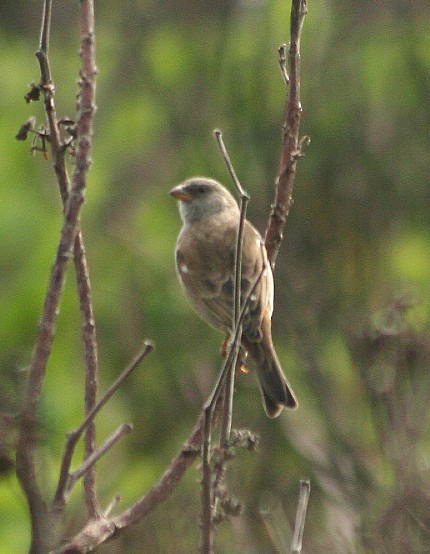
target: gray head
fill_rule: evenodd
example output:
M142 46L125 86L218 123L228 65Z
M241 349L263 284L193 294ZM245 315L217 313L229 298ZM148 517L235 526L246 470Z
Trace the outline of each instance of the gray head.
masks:
M179 200L179 209L181 217L184 223L191 223L221 212L226 209L232 210L239 215L238 204L232 195L226 188L216 181L205 177L193 177L185 181L171 190L170 194Z

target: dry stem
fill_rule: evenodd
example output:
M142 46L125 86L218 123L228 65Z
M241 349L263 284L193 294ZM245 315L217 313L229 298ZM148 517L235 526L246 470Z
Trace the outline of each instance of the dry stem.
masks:
M301 480L300 485L299 500L296 514L296 518L293 538L291 550L292 554L300 554L302 550L302 545L305 522L307 510L308 502L310 494L310 481L306 480Z
M52 82L47 53L48 49L52 0L45 0L39 49L36 55L39 61L41 73L41 82L39 86L44 95L45 108L50 130L50 139L54 161L54 165L64 206L64 221L54 264L52 268L36 341L23 398L20 420L20 429L17 447L17 474L25 493L29 505L32 527L32 542L30 551L34 553L45 551L52 532L48 516L47 507L38 484L35 456L38 406L47 363L50 354L55 331L55 324L65 280L66 270L79 229L79 213L83 203L87 172L90 164L90 158L95 89L95 73L93 41L88 40L87 26L91 20L92 0L83 0L81 4L82 22L81 28L83 64L80 101L77 126L77 136L76 165L72 187L69 194L69 183L64 161L65 150L57 120L54 99L55 90Z
M305 16L307 12L306 0L292 0L289 57L288 93L285 110L285 121L283 130L280 165L276 183L275 203L272 208L265 236L265 243L271 267L274 268L278 252L282 241L284 228L292 202L292 195L296 173L297 160L302 154L300 147L301 143L299 139L300 124L302 111L300 99L300 41ZM280 52L280 60L281 68L285 67L284 52L281 47Z
M55 510L64 509L66 498L66 494L69 490L70 468L76 445L83 432L92 424L96 416L116 391L138 366L147 355L153 351L153 345L146 341L144 347L124 371L118 377L100 399L87 414L84 420L78 428L68 434L67 440L63 455L59 481L55 495L53 505Z

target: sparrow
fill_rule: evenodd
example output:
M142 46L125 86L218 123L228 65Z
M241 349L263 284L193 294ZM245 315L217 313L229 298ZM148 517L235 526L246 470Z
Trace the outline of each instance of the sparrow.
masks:
M179 201L179 210L183 225L178 237L176 247L176 269L179 280L196 313L211 326L231 336L235 278L234 271L237 236L240 217L239 206L230 192L217 181L203 177L193 177L183 182L171 190L170 194ZM241 307L246 300L247 306L243 317L241 345L248 353L254 363L266 414L271 418L277 418L284 407L295 409L298 404L290 385L284 375L273 345L271 333L271 319L273 310L274 288L273 275L262 237L249 221L244 220L241 280Z

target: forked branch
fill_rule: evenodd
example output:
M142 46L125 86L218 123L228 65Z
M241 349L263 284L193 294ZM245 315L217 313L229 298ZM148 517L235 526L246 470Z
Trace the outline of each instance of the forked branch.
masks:
M64 147L56 116L54 98L55 90L52 83L47 54L48 49L51 8L52 1L45 0L40 43L37 55L41 70L41 83L39 87L44 95L46 113L50 129L49 137L52 147L55 168L64 205L64 221L54 263L52 267L32 359L30 365L20 413L20 425L17 449L17 474L25 493L30 511L32 526L32 542L30 552L35 553L46 551L52 531L48 515L47 506L38 483L35 454L37 430L37 412L48 359L50 354L55 331L55 326L69 259L78 233L80 212L83 202L90 159L95 91L94 42L89 39L88 26L94 27L91 22L92 0L81 0L81 25L83 69L77 126L76 163L72 186L69 193L67 173L64 164Z
M54 498L53 506L55 510L64 509L66 499L66 495L70 490L70 469L73 456L77 443L82 435L94 421L94 419L99 412L106 404L116 391L139 365L147 355L151 353L153 349L153 345L148 342L146 342L142 350L112 384L99 400L87 414L84 420L78 428L68 434L66 445L64 451L59 481Z

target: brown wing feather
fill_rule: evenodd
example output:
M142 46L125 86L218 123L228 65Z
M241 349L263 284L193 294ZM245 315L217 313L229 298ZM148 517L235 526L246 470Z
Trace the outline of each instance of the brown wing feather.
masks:
M179 236L176 254L177 270L184 289L197 313L212 326L227 331L231 330L232 320L234 281L234 261L237 231L237 219L220 227L215 218L208 218L203 223L194 223L192 233L185 227ZM247 220L244 229L244 244L242 262L241 303L245 301L257 280L259 280L251 296L243 321L243 333L251 341L261 340L261 322L263 312L271 302L271 270L267 263L264 247L260 235ZM184 254L193 252L192 256Z

